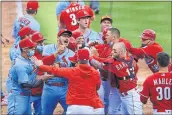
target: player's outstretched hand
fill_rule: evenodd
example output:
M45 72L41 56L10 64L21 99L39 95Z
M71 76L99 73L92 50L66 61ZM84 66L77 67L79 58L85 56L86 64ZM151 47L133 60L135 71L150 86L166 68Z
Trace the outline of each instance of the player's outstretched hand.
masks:
M38 67L42 65L43 65L43 64L42 60L38 60L35 56L33 56L30 58L33 63Z
M93 56L96 55L94 56L99 56L97 49L95 47L91 47L90 49L90 53L92 54L89 55Z

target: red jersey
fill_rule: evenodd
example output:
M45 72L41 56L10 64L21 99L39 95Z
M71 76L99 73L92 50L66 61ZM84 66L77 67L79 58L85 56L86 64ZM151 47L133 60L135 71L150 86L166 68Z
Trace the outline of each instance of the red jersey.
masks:
M85 10L91 15L89 16L93 16L94 14L92 10L87 6L83 6L79 4L75 3L71 3L65 10L63 10L60 16L60 23L65 26L65 28L71 31L73 31L77 29L78 29L78 23L77 25L76 15L78 11L86 9Z
M70 105L84 105L93 107L97 108L101 108L103 107L103 103L101 102L99 97L97 95L97 88L99 88L101 83L99 72L92 67L86 64L80 64L76 67L70 68L58 68L56 67L43 65L38 68L42 71L44 71L53 74L57 76L61 76L67 79L68 79L69 84L68 85L67 97L66 98L66 103ZM98 100L100 101L97 101Z
M156 60L157 53L162 52L163 52L163 48L158 43L154 42L153 44L148 45L144 47L138 48L130 48L130 52L134 55L135 55L140 58L144 58L146 62L146 63L150 69L153 73L158 72L159 70L157 63L157 58Z
M119 60L110 59L110 63L111 64L106 64L109 63L109 61L106 62L105 60L105 66L103 67L104 69L109 71L115 74L116 76L119 80L119 90L121 93L126 92L136 87L137 85L137 79L136 74L138 71L138 67L136 62L134 62L136 61L132 59L130 63L131 64L129 68L129 64L126 64L129 62L126 62ZM132 80L130 79L124 80L120 80L121 78L128 77L132 77L130 76L134 76ZM133 71L130 71L131 70Z
M168 65L168 71L172 73L172 63Z
M100 45L96 45L95 48L97 49L99 56L99 57L104 58L105 58L109 57L112 51L111 47L107 44L98 44Z
M127 50L129 50L131 47L132 46L129 40L122 38L121 39L120 37L119 42L123 42L124 43Z
M166 109L167 110L172 110L172 103L171 105L172 99L172 74L168 72L166 73L161 73L157 72L150 76L146 79L143 85L143 89L140 94L141 94L141 97L140 98L143 103L146 103L149 97L150 97L151 103L152 101L153 107L154 109L161 110L161 111Z

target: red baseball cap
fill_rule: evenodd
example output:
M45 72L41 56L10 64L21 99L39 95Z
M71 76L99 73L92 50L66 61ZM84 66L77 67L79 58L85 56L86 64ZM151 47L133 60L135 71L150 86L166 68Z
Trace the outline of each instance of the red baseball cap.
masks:
M80 32L76 32L72 33L73 38L77 39L78 37L82 36L82 33Z
M77 53L78 55L78 59L81 60L89 60L90 56L89 51L86 49L79 49Z
M78 57L76 52L75 55L73 57L69 57L69 60L73 63L77 63L78 61Z
M36 43L32 41L32 40L27 37L25 38L24 39L20 41L19 46L21 48L29 48L36 47Z
M21 37L24 37L26 35L31 34L32 30L29 26L24 26L26 27L21 28L19 32L18 31L18 35Z
M27 9L33 10L37 10L39 7L38 1L34 0L35 1L29 0L27 3Z
M154 30L150 29L145 29L142 34L141 36L138 36L144 40L155 40L156 36L156 34Z
M37 42L45 40L43 36L40 32L35 32L34 34L33 32L32 38L31 38L33 42Z
M76 17L78 19L86 17L91 17L91 16L88 12L84 10L81 10L77 12Z
M58 36L59 37L64 33L65 33L69 34L70 38L72 36L72 32L66 29L61 29L58 33L57 37Z

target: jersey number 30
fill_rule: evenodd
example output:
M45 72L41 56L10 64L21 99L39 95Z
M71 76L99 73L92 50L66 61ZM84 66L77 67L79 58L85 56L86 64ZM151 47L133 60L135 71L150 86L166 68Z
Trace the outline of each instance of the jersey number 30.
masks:
M75 14L70 14L70 18L72 19L71 25L76 25L77 23Z
M157 91L159 95L157 96L157 100L163 100L163 99L167 100L171 99L171 91L169 87L161 88L163 87L157 87L156 90Z

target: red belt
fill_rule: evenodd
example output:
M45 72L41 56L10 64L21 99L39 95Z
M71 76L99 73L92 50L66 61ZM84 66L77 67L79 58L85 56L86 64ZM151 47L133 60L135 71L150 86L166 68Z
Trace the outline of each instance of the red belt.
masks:
M52 83L48 83L46 82L47 85L52 86L64 86L66 84L64 82L60 82Z

